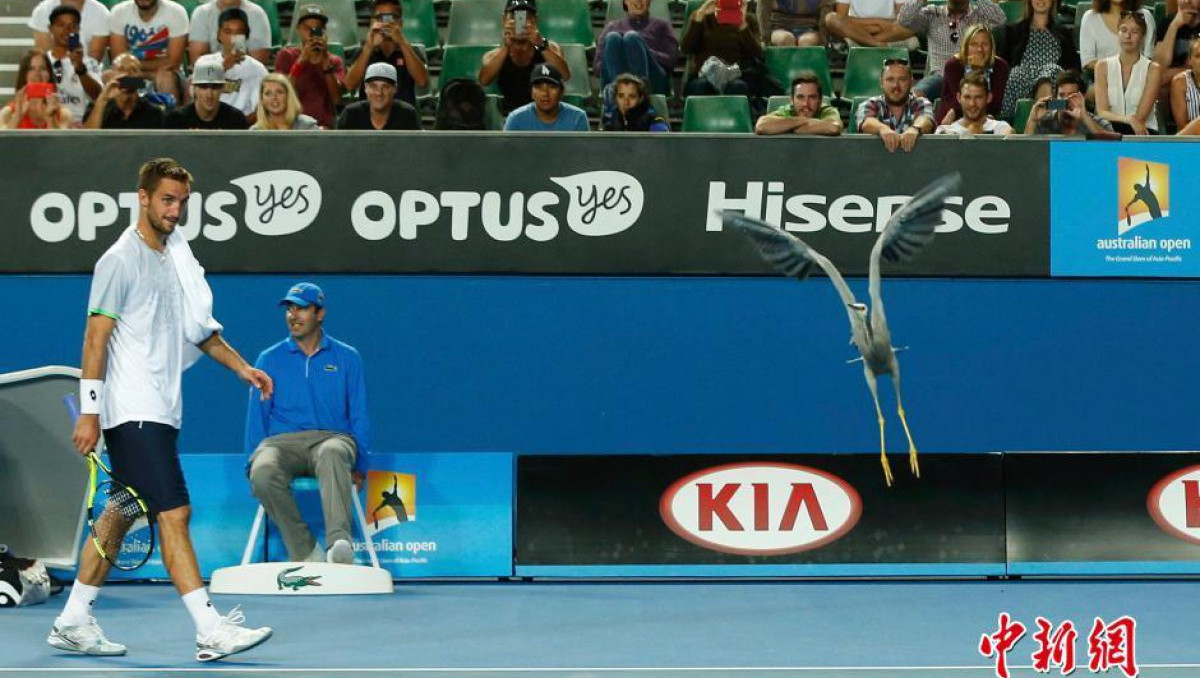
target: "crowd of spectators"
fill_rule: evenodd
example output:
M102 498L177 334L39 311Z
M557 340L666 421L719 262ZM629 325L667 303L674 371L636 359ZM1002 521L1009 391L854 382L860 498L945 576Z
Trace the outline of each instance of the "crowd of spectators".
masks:
M1060 21L1057 0L1023 0L1022 16L1011 23L996 0L759 0L753 13L746 0L703 0L678 30L650 8L667 0L622 0L623 14L598 31L591 72L572 72L563 46L543 35L536 0L507 0L496 22L497 46L484 54L469 85L481 94L458 99L454 129L484 128L485 87L497 91L505 131L587 131L589 113L566 99L571 78L597 79L602 130L667 132L667 110L653 96L747 96L756 134L841 134L847 102L833 97L816 72L800 72L789 82L779 82L765 66L767 48L825 46L834 57L855 46L898 47L917 57L924 48L923 70L901 56L881 64L877 93L849 110L853 132L877 136L889 151L911 151L922 134L1078 134L1096 137L1200 132L1200 0L1169 0L1161 26L1141 0L1093 0L1074 31ZM39 0L28 19L36 47L20 60L15 96L0 109L0 128L363 130L421 130L419 93L431 84L425 52L406 37L401 0L373 0L363 41L335 54L327 34L330 18L320 3L295 6L295 44L273 52L269 15L253 0L206 0L190 14L174 0L124 0L108 8L98 0ZM767 98L784 94L788 103L768 111ZM678 66L683 66L682 86L671 86Z

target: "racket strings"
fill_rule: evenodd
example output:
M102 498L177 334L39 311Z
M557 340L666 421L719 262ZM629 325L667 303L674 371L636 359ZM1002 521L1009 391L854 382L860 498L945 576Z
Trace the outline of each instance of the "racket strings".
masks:
M131 549L134 545L145 540L145 513L141 503L125 488L107 482L103 487L98 490L96 501L97 508L103 506L93 528L105 554L113 558L129 557Z

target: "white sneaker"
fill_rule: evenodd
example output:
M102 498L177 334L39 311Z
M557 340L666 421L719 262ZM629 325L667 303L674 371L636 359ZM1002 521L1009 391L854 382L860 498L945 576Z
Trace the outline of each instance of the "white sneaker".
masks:
M70 626L63 624L61 618L56 618L51 632L47 638L48 644L58 649L90 655L103 656L120 656L126 654L126 646L109 641L104 635L95 618L89 616L87 624Z
M264 642L271 637L273 632L270 626L252 629L239 626L246 619L238 606L222 617L217 627L205 637L196 636L196 660L203 662L214 661L230 655L248 650Z
M326 558L327 562L338 564L354 564L354 555L352 546L347 540L337 539L327 553Z

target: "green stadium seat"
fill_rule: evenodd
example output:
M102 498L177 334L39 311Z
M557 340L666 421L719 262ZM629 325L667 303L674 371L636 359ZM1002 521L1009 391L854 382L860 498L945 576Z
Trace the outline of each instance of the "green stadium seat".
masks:
M327 25L327 39L331 42L338 42L347 45L359 46L362 42L358 30L358 20L353 5L345 0L302 0L303 5L319 5L330 19ZM299 20L302 16L300 12L293 12L288 41L288 45L297 45L301 42L296 28Z
M909 59L908 49L885 47L881 48L869 47L851 47L848 53L841 97L848 100L860 96L870 96L880 93L879 79L886 59L896 58Z
M443 52L443 58L441 72L438 82L439 91L449 81L456 78L466 78L477 81L482 58L484 54L495 48L495 45L459 45L447 44ZM496 81L484 89L489 93L499 94Z
M623 18L627 15L623 4L623 0L607 0L605 17L604 21L605 25L615 20ZM651 0L650 7L650 16L672 22L669 3L665 0Z
M570 79L566 81L564 94L579 96L585 99L591 98L593 93L589 73L589 64L584 46L579 44L561 44L565 59L571 74Z
M541 0L538 4L538 27L543 36L561 44L579 44L587 48L595 47L595 35L591 23L590 9L587 0Z
M790 104L791 100L790 96L785 94L786 95L775 95L768 98L766 111L770 113L775 111L782 107Z
M814 71L820 79L823 94L826 100L833 98L832 81L826 49L822 47L778 47L772 46L765 49L765 63L770 73L781 82L786 92L791 81L800 71L807 70Z
M857 96L852 99L848 124L848 133L858 133L856 119L858 108L870 97L866 96Z
M1007 23L1014 23L1018 22L1023 18L1025 3L1023 0L1003 0L998 3L1005 14Z
M1014 115L1013 127L1016 133L1023 134L1029 117L1031 112L1034 101L1029 98L1022 98L1017 100Z
M1078 3L1075 9L1074 32L1074 44L1079 48L1081 24L1084 16L1087 11L1091 10L1092 4L1091 2L1082 1Z
M748 97L743 96L691 96L684 101L683 132L740 133L753 133Z
M189 18L190 19L196 8L205 1L203 0L176 0L186 11Z
M447 26L446 45L497 45L501 38L504 0L453 0L450 5L450 12Z
M276 0L251 0L263 9L267 16L271 32L271 44L272 48L277 48L283 46L283 36L282 25L278 8L278 4Z
M496 94L489 94L486 99L484 117L485 128L489 130L498 131L502 131L505 123L505 116L500 112L501 96Z
M652 107L656 113L669 123L670 119L670 115L669 104L666 95L662 94L649 94Z
M403 20L403 33L408 40L415 45L423 45L427 53L440 49L438 28L433 0L402 0Z

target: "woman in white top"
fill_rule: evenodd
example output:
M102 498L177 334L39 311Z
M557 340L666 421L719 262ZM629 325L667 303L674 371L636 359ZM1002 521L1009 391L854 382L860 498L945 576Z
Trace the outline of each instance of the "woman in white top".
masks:
M1159 91L1163 68L1151 60L1140 50L1148 28L1145 19L1140 12L1124 12L1119 20L1118 31L1119 53L1115 56L1099 59L1095 69L1095 86L1096 108L1098 116L1112 122L1115 131L1125 134L1146 135L1157 131L1157 122L1153 115L1156 96Z
M1121 16L1126 12L1138 12L1145 20L1146 30L1140 50L1148 57L1153 57L1155 29L1155 21L1151 11L1140 7L1140 0L1093 0L1092 9L1086 12L1080 22L1079 49L1082 64L1085 69L1093 69L1099 59L1116 55L1120 51L1117 32Z
M256 130L298 130L321 129L315 119L302 113L302 106L289 78L279 73L271 73L263 78L260 88L256 123L250 128Z
M1170 100L1173 117L1180 134L1200 135L1200 38L1190 41L1187 64L1188 69L1176 74L1170 83Z

